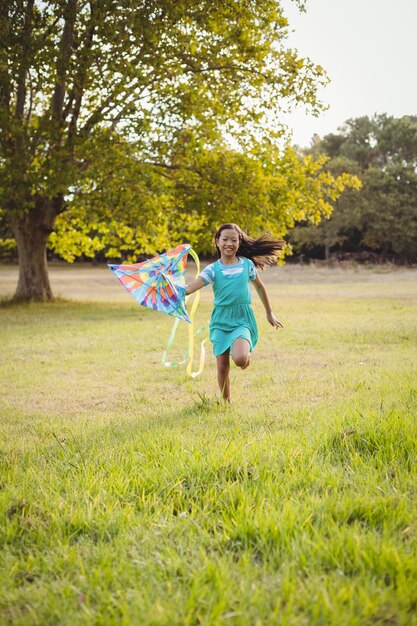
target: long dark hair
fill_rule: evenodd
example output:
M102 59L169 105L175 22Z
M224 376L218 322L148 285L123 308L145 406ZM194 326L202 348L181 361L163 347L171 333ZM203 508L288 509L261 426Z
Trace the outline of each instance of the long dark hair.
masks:
M217 242L223 230L230 229L234 230L238 233L239 239L239 247L236 255L246 257L252 260L256 267L263 269L272 265L275 259L279 257L279 253L285 246L285 241L275 239L270 235L266 233L255 239L247 235L237 224L231 223L226 223L221 226L216 233L215 238L216 252L220 259L220 251L217 245Z

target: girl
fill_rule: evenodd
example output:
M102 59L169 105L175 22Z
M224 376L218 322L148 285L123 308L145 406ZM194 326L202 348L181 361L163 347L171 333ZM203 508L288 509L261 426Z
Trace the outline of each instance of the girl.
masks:
M265 309L268 322L276 328L283 326L273 314L266 290L258 274L256 269L271 265L284 245L283 241L274 240L266 234L255 240L248 236L235 224L229 223L221 226L215 236L215 243L219 259L214 263L207 266L195 280L186 287L186 296L212 282L214 293L214 307L210 322L210 338L217 361L217 379L224 400L230 403L230 353L235 364L242 369L248 367L250 354L256 345L258 337L257 325L251 306L251 294L249 283L252 281Z

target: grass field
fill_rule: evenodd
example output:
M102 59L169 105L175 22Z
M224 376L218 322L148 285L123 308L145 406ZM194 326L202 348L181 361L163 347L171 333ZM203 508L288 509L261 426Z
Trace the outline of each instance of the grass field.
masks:
M173 320L138 307L106 269L52 267L52 284L61 301L46 305L0 307L1 394L0 433L0 623L6 625L188 625L358 625L417 625L417 270L276 268L264 275L274 310L286 328L276 331L267 324L260 301L253 297L261 337L248 370L232 369L232 407L217 404L215 359L209 354L202 376L192 381L181 368L163 368L161 360ZM0 295L11 295L16 279L16 268L1 267ZM210 316L212 293L205 289L196 325L204 325ZM171 357L181 356L187 336L184 322Z

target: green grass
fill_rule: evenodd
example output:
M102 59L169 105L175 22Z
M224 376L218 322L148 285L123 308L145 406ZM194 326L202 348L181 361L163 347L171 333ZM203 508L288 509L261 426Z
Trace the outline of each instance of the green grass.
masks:
M276 332L265 322L261 304L253 298L261 337L248 370L232 369L232 408L217 403L215 360L209 355L202 377L191 381L182 369L164 368L160 361L172 323L169 318L138 307L131 301L63 301L50 305L0 307L1 394L0 439L0 624L10 625L276 625L417 625L417 423L417 272L346 272L342 280L337 271L283 273L278 270L266 274L269 294L285 330ZM197 323L203 325L210 314L211 292L205 289ZM178 356L185 346L186 324L178 335ZM86 297L98 300L101 292L86 288ZM121 289L115 282L115 299Z

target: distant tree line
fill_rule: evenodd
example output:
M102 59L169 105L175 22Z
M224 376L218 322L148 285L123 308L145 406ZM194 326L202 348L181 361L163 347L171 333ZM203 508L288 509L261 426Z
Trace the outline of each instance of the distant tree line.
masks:
M317 224L308 219L297 225L288 235L297 259L301 255L306 258L350 258L378 261L417 262L417 116L406 116L396 118L383 114L370 118L366 116L348 120L338 134L330 134L321 139L315 137L310 148L302 153L314 155L325 153L329 159L324 169L334 176L339 172L348 172L358 177L363 184L359 190L348 189L333 203L334 209L330 217Z

